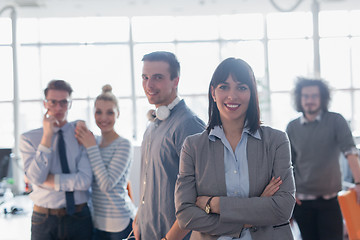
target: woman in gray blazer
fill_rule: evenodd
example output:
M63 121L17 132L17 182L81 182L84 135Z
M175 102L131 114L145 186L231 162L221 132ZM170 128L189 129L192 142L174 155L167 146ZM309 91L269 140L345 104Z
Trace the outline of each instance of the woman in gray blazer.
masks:
M202 133L188 137L185 141L182 150L180 160L180 168L175 193L176 215L181 228L192 230L191 239L202 239L281 240L293 239L289 223L295 202L294 194L295 188L290 156L290 146L286 133L261 125L256 81L252 69L246 62L240 59L228 58L221 63L214 72L209 88L209 121L207 129ZM270 194L264 194L269 186L272 190Z

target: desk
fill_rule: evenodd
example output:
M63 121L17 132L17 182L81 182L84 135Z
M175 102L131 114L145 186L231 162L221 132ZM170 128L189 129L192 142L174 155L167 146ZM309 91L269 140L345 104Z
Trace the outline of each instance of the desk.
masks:
M31 219L33 204L29 196L25 196L21 195L22 196L17 196L0 205L0 240L30 240L31 232ZM23 211L16 214L10 214L12 213L5 214L4 211L5 208L8 212L11 211L11 207L22 208ZM0 197L0 203L4 200Z

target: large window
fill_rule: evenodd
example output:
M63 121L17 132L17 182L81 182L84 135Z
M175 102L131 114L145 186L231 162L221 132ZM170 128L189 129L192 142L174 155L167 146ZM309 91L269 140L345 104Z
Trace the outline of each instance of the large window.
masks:
M263 123L284 130L288 122L299 115L294 109L292 103L292 90L297 76L311 77L313 73L313 35L312 16L310 12L293 12L295 13L242 14L211 16L111 17L18 19L20 45L19 59L20 133L41 126L41 121L44 111L42 106L43 90L50 79L63 79L69 82L74 89L72 109L69 114L69 120L84 119L95 133L100 134L93 119L93 100L101 91L101 87L106 84L111 84L120 104L120 119L116 126L119 133L128 138L140 142L147 123L146 112L151 108L143 92L141 81L142 55L157 50L173 51L178 57L181 65L179 92L193 111L207 123L207 95L209 83L213 72L220 61L228 57L242 58L251 65L257 78ZM341 113L350 122L353 129L360 131L360 69L360 31L357 24L360 19L360 11L320 12L320 40L321 74L329 83L333 91L333 100L330 109ZM13 147L13 86L12 81L11 22L5 18L0 18L0 77L2 85L0 89L0 110L4 113L0 121L2 137L0 141L0 147Z
M321 70L323 78L327 80L333 91L332 100L330 109L334 111L339 112L348 120L351 125L353 130L360 131L360 122L359 113L360 105L358 97L360 93L360 77L359 72L360 60L359 56L360 52L360 31L358 26L358 22L360 18L360 11L332 11L330 12L321 12L319 15L320 28L319 30L321 39L320 44Z

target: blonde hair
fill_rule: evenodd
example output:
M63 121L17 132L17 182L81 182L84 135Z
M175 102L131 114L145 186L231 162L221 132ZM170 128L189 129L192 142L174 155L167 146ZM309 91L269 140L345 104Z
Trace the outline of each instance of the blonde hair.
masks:
M112 93L112 89L111 85L107 84L102 87L102 93L96 97L95 102L95 104L98 100L109 101L110 101L114 103L116 108L119 114L119 109L118 102L116 96Z

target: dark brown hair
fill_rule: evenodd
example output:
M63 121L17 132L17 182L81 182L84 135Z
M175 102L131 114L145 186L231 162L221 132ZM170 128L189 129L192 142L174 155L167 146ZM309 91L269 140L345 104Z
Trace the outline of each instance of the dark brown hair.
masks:
M173 53L164 51L157 51L145 55L143 56L142 61L161 61L165 62L169 64L169 67L170 77L172 81L175 78L180 76L180 64L176 57Z
M44 96L47 97L47 94L49 90L60 90L65 91L69 93L69 96L71 96L71 94L73 91L70 85L70 84L63 80L51 80L48 84L46 88L44 90Z
M209 119L207 130L208 132L216 126L221 126L222 124L219 111L215 102L212 96L211 87L216 88L220 83L224 83L230 75L231 75L234 80L245 84L249 87L251 95L250 100L245 119L246 125L245 127L249 127L251 133L254 133L260 126L260 113L256 80L252 69L245 61L241 59L232 58L228 58L223 61L220 64L216 69L212 77L209 87L208 95L209 101L209 107L208 111Z

